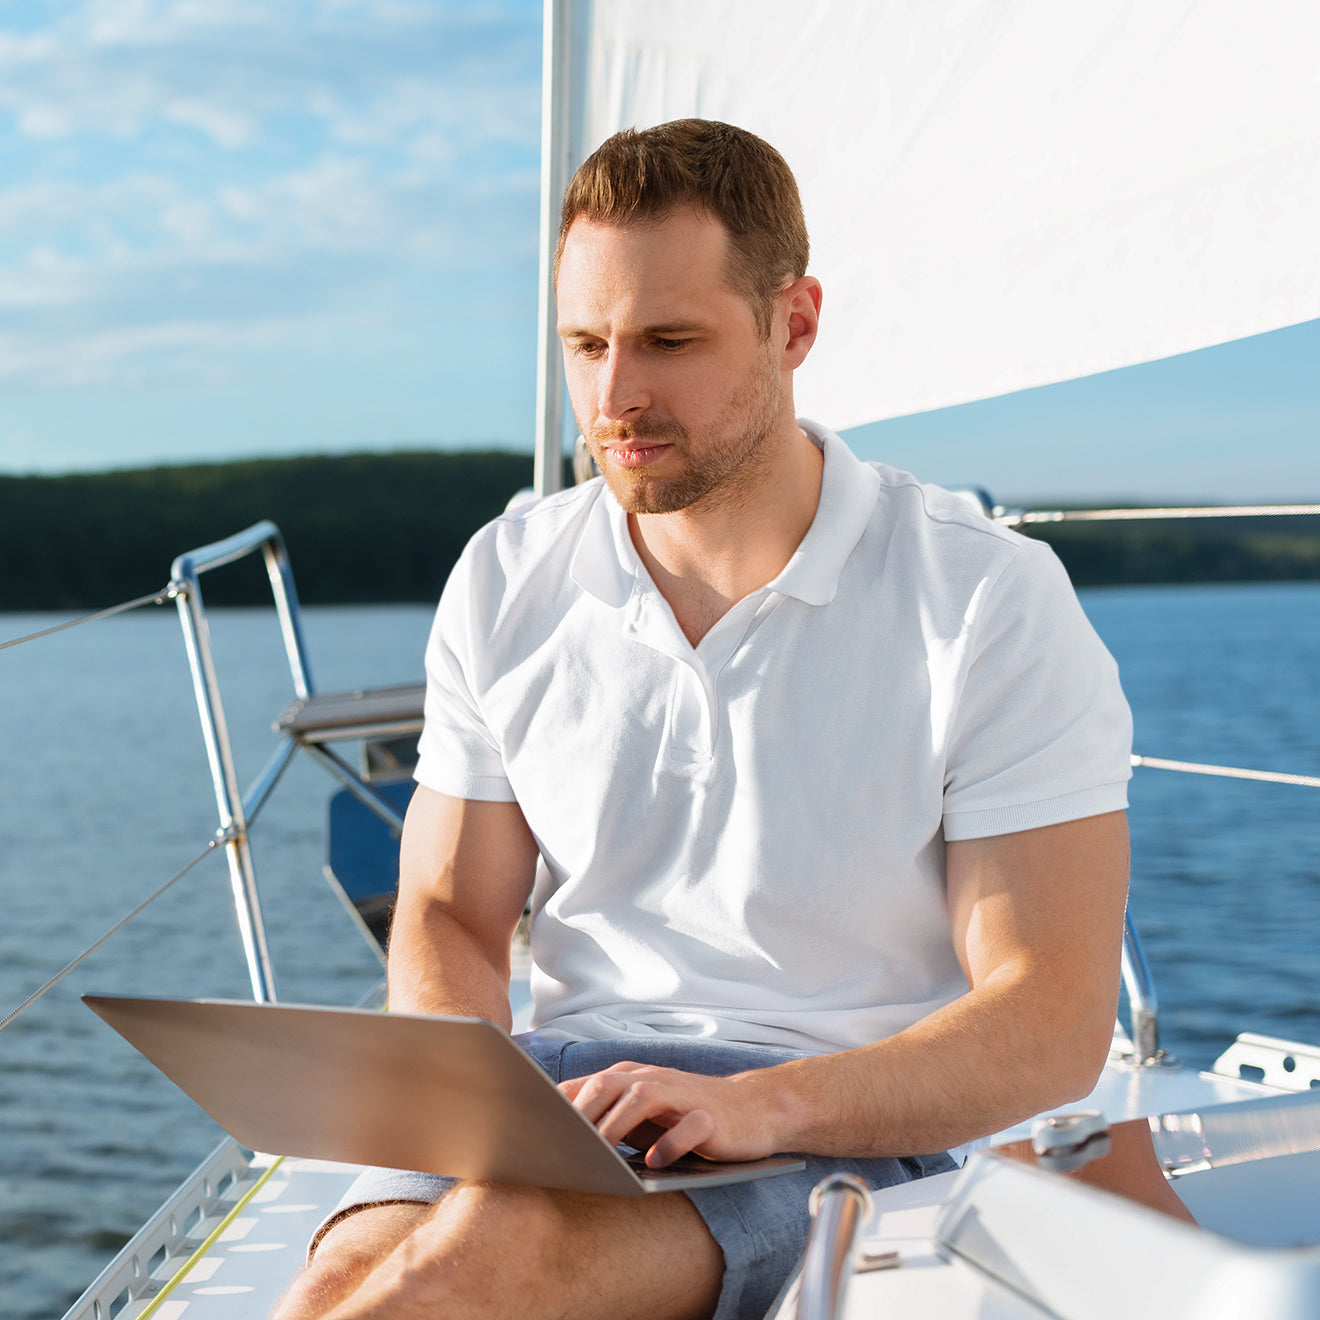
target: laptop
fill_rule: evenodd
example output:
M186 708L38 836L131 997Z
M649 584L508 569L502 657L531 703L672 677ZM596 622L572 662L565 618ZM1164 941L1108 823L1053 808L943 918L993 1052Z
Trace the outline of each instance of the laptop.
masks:
M240 1143L254 1151L623 1196L736 1182L799 1170L805 1162L785 1157L727 1164L690 1156L662 1170L646 1169L641 1156L623 1157L501 1028L484 1019L435 1017L316 1006L86 995L83 1001L145 1056Z

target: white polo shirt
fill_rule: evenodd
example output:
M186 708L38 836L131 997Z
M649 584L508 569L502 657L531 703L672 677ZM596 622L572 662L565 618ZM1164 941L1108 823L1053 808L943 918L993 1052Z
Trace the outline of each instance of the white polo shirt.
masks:
M861 464L836 435L803 422L825 454L820 505L810 530L778 578L734 606L693 649L637 556L624 514L600 479L502 517L474 536L446 586L427 653L428 695L417 780L453 797L518 801L542 852L532 902L534 1026L581 1038L656 1031L827 1051L861 1045L900 1031L968 989L952 948L944 890L944 840L993 836L1124 808L1132 730L1113 662L1086 621L1063 570L1048 547L998 528L951 495L883 465Z

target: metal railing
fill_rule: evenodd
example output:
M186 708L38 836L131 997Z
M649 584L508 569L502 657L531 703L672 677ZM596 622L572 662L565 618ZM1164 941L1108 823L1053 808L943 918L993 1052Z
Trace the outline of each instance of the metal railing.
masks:
M810 1206L813 1222L806 1245L799 1279L795 1320L834 1320L842 1315L848 1287L860 1247L860 1234L872 1207L871 1190L864 1181L854 1175L839 1172L828 1175L811 1192Z
M1320 515L1320 504L1277 505L1155 507L1055 510L1009 510L997 505L989 512L994 521L1011 528L1068 522L1175 520L1301 516ZM989 497L980 492L983 500L988 501Z
M1129 915L1125 913L1121 965L1123 983L1127 992L1130 1012L1129 1034L1133 1047L1132 1061L1143 1065L1174 1064L1177 1060L1159 1047L1158 1001L1149 967L1135 927Z
M395 830L403 823L398 808L331 751L286 737L244 793L240 790L200 583L202 575L260 552L263 556L296 699L313 697L314 689L298 599L288 555L278 526L267 519L223 540L188 551L174 559L170 581L158 591L0 643L0 651L146 606L176 605L184 637L219 818L219 827L198 855L127 912L0 1020L0 1030L16 1020L217 849L226 853L236 916L254 1000L267 1003L277 998L276 976L269 950L249 841L249 830L298 750L307 750Z
M245 799L239 787L203 603L200 576L261 550L265 561L296 695L306 697L313 691L295 586L282 536L274 522L262 521L235 535L177 556L171 568L171 588L179 611L213 783L241 938L255 1001L268 1002L277 999L275 975L268 948L248 837L248 825L287 767L296 747L288 742L277 751Z

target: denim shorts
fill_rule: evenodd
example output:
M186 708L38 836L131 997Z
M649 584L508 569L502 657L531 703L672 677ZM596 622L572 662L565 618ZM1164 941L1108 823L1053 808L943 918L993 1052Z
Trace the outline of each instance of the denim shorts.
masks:
M811 1189L829 1173L840 1169L858 1175L876 1189L957 1168L953 1157L943 1153L918 1157L849 1159L806 1156L804 1170L754 1181L685 1191L724 1254L725 1275L715 1320L762 1320L800 1259L810 1224L808 1202ZM670 1036L623 1036L605 1040L567 1041L543 1038L533 1032L518 1037L519 1044L557 1082L593 1073L625 1060L713 1076L732 1074L801 1057L800 1051ZM312 1250L325 1229L358 1208L377 1203L436 1203L458 1180L426 1173L368 1168L359 1177L312 1239Z

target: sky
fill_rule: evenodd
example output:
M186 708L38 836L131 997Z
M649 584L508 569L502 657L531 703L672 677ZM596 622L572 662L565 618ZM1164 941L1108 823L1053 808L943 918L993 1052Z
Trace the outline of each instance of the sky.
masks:
M66 472L297 454L419 448L530 448L534 428L541 0L0 0L0 472ZM859 429L847 436L856 451L946 483L982 484L1007 503L1048 499L1320 499L1320 321L1178 358Z

